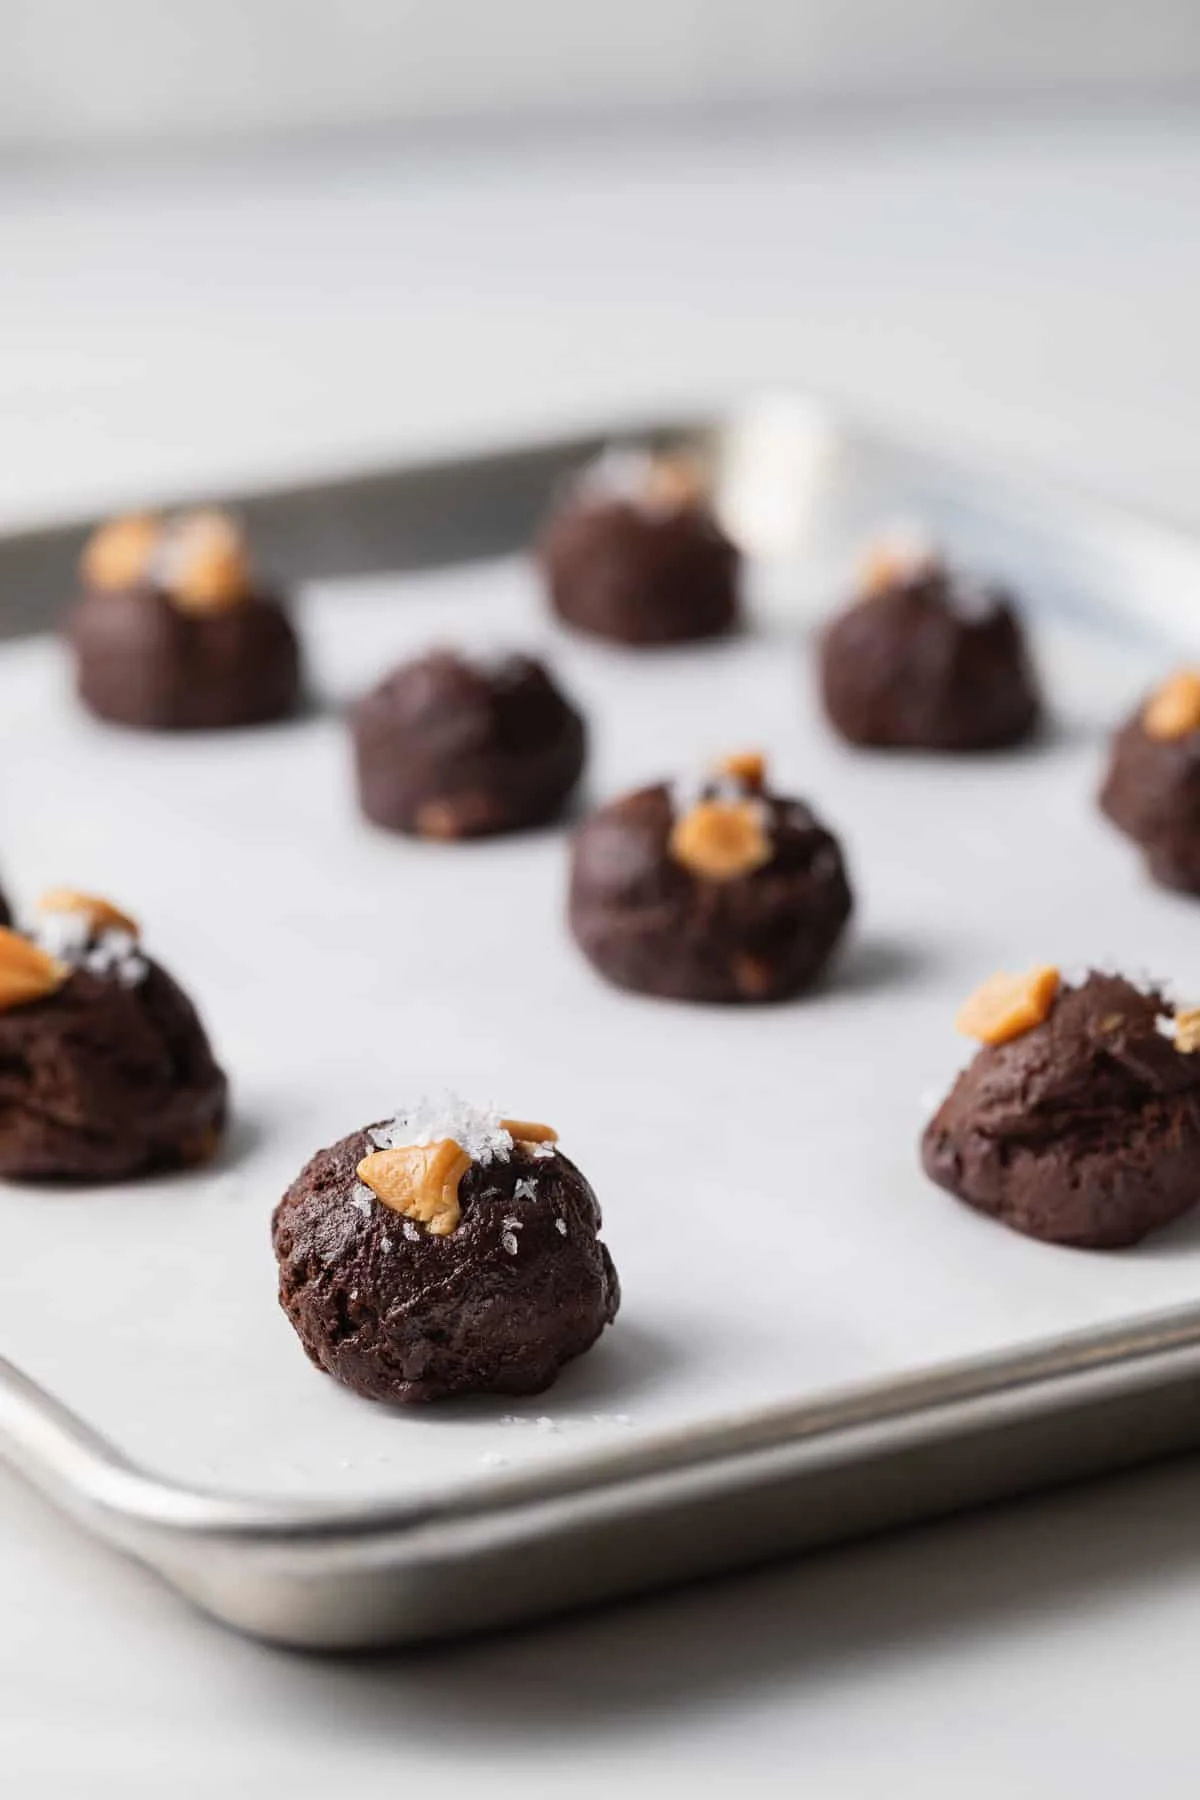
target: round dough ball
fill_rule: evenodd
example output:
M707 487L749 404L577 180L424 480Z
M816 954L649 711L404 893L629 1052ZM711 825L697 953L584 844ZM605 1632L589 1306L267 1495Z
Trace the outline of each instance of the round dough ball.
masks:
M41 997L0 1009L0 1176L106 1182L195 1165L211 1158L219 1144L227 1114L227 1084L194 1006L172 978L120 934L83 932L67 944L59 940L51 947L69 971L60 985Z
M1200 895L1200 727L1161 737L1146 730L1147 703L1136 711L1114 737L1099 803L1106 816L1142 849L1152 878L1164 887Z
M1096 1249L1128 1246L1191 1208L1200 1196L1200 1054L1181 1052L1158 1025L1173 1010L1158 992L1142 992L1122 977L1091 973L1080 985L1061 987L1045 1021L1006 1042L983 1047L961 1074L922 1137L922 1160L929 1177L960 1199L1028 1236L1054 1243Z
M536 548L554 612L565 622L582 631L631 647L656 647L715 637L730 632L739 622L740 555L717 523L702 487L685 466L628 451L603 458L571 485L544 529Z
M351 719L361 807L368 820L386 828L428 838L450 840L515 831L547 823L560 813L583 773L587 739L582 716L559 690L541 661L514 654L485 665L451 651L437 651L397 668L357 704Z
M809 988L824 969L842 935L852 908L851 891L839 842L802 802L719 776L684 795L665 783L643 788L602 807L579 827L572 843L569 918L574 937L593 966L613 984L642 993L679 1000L754 1003L785 999ZM688 854L696 823L723 831L748 832L743 872L733 872Z
M217 730L260 725L295 713L301 702L301 658L297 636L279 596L252 581L244 548L234 526L220 515L190 514L171 520L117 521L97 533L84 556L84 592L65 622L65 637L74 659L77 692L85 705L100 718L132 728L155 731ZM133 554L113 555L127 543L133 527Z
M857 598L826 627L819 646L820 685L826 714L845 740L862 747L953 752L983 751L1016 744L1030 736L1042 715L1039 689L1018 615L1002 591L967 583L936 561L907 568Z
M621 1294L612 1259L598 1235L602 1217L594 1193L580 1170L554 1147L517 1144L503 1157L472 1161L458 1182L459 1221L445 1236L387 1206L356 1175L357 1166L375 1149L383 1124L352 1133L313 1157L287 1191L274 1213L272 1233L279 1270L279 1300L313 1363L368 1400L417 1403L460 1394L532 1394L549 1387L565 1363L586 1351L615 1316Z

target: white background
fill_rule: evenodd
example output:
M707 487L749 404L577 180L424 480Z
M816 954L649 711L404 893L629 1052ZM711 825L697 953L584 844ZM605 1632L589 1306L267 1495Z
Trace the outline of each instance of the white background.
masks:
M357 124L564 114L600 107L666 108L769 100L782 103L928 96L1185 85L1200 77L1200 10L1186 0L892 0L478 0L0 0L0 145L318 130Z

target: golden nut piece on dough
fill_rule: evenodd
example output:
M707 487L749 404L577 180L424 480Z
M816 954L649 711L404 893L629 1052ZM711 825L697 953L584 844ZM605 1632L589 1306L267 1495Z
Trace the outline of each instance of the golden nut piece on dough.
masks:
M62 887L49 890L42 895L38 903L39 913L63 913L85 917L93 936L106 931L117 931L127 934L135 940L140 937L140 927L134 919L101 897L80 893Z
M1158 740L1167 741L1185 736L1200 727L1200 670L1183 669L1172 675L1151 697L1143 710L1142 723L1147 735Z
M766 777L766 759L762 752L755 751L744 751L730 754L720 759L716 765L717 773L731 778L756 794L764 789Z
M503 1119L501 1123L503 1129L508 1131L515 1142L533 1144L555 1144L558 1140L558 1133L552 1128L544 1124L526 1121Z
M0 928L0 1010L8 1010L45 997L54 992L65 982L71 972L68 966L19 933L7 928Z
M134 586L146 576L161 533L161 522L151 515L129 515L114 519L99 527L88 540L81 558L81 572L85 582L91 587L105 591L115 591Z
M860 591L868 597L878 594L895 584L912 580L935 569L941 560L935 543L925 532L913 526L884 534L869 545L862 561L860 573Z
M1018 976L999 971L977 988L960 1009L955 1022L958 1031L987 1045L1000 1045L1023 1034L1044 1021L1049 1015L1060 984L1060 970L1051 966L1040 966Z
M1186 1054L1192 1054L1200 1051L1200 1007L1177 1011L1174 1017L1174 1045L1177 1050Z
M203 616L221 613L240 605L248 596L251 579L248 554L244 539L233 519L218 511L200 511L182 516L170 525L159 550L157 576L164 590L178 610L192 615Z
M644 486L645 500L653 508L668 512L679 511L701 504L705 497L706 485L702 471L694 461L682 455L658 455L651 458L647 466Z
M461 1218L458 1190L461 1179L471 1165L471 1157L451 1138L434 1143L379 1150L364 1157L357 1166L357 1176L389 1208L427 1227L431 1235L442 1237L451 1235Z
M697 876L712 881L732 880L750 873L770 860L773 850L764 822L762 806L755 800L736 801L702 800L676 821L670 835L669 848L671 856Z

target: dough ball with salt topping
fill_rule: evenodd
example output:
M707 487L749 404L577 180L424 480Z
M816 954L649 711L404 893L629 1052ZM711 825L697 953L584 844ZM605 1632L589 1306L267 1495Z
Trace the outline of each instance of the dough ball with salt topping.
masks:
M8 1177L111 1181L198 1164L212 1156L220 1141L227 1109L227 1084L192 1003L165 970L143 953L137 923L107 901L58 888L45 896L27 933L0 928L0 1174Z
M281 1303L312 1363L364 1397L387 1402L424 1402L459 1394L529 1394L548 1388L565 1363L586 1351L616 1315L620 1289L610 1254L599 1236L601 1209L583 1173L560 1151L554 1131L443 1096L357 1131L315 1154L284 1195L273 1217Z
M822 972L844 932L853 902L840 843L804 803L771 790L763 758L751 753L731 757L693 781L644 787L611 802L586 819L573 836L568 918L575 939L593 966L614 985L676 1000L753 1003L785 999L810 987Z
M536 549L553 609L563 621L585 632L633 647L659 646L719 636L733 629L739 618L740 556L716 520L703 471L685 459L632 449L614 449L583 470L567 488L542 533Z
M255 577L244 538L235 523L221 512L197 511L163 518L147 515L116 519L98 529L86 546L81 564L82 594L68 617L64 633L75 662L77 692L87 708L103 719L137 729L174 731L224 729L262 724L296 712L301 698L300 650L296 634L279 595Z

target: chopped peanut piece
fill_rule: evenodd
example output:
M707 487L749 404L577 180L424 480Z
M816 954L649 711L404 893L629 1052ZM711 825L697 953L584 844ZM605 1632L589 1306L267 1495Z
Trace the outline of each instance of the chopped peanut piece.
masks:
M978 1039L986 1045L1000 1045L1023 1034L1043 1022L1049 1015L1060 985L1060 973L1054 966L1043 966L1015 976L1000 971L988 979L970 996L958 1013L955 1023L961 1033Z
M68 966L17 932L7 928L0 928L0 1010L8 1010L47 996L57 990L67 979L71 972Z
M559 1134L551 1127L541 1123L504 1119L500 1122L503 1129L507 1130L516 1142L536 1144L543 1143L557 1143Z
M716 881L732 880L750 873L768 862L774 852L763 818L763 807L754 800L735 801L704 800L699 802L675 822L669 841L669 852L674 859L700 878Z
M1148 701L1142 713L1142 724L1147 735L1157 740L1167 741L1183 737L1200 727L1200 670L1184 669L1171 676Z
M730 777L755 793L762 791L766 778L766 758L760 751L744 751L724 756L716 765L717 772Z
M431 1236L448 1236L457 1228L461 1215L458 1194L460 1180L472 1164L470 1156L451 1138L433 1144L408 1146L376 1151L363 1158L357 1166L356 1175L388 1208L427 1226Z
M651 457L647 470L645 481L645 501L652 508L666 512L681 511L698 504L705 498L705 482L701 469L694 461L683 455L662 455Z
M182 612L200 616L222 613L243 603L249 592L251 579L247 550L242 534L232 519L217 511L200 511L183 516L168 527L160 552L158 576L169 599Z
M1185 1054L1193 1054L1200 1050L1200 1008L1192 1008L1176 1012L1174 1022L1174 1043L1177 1050Z
M771 966L760 958L743 953L733 959L733 973L735 985L739 993L751 998L762 998L770 992L773 976Z
M81 572L85 582L93 588L113 592L136 585L146 574L161 533L161 522L149 515L130 515L114 519L99 527L88 540L81 558Z
M55 888L44 893L37 904L40 913L68 913L86 916L93 935L108 930L124 932L136 940L140 937L140 928L135 920L103 898L80 893L64 888Z
M912 580L935 569L939 565L940 557L934 541L924 532L916 528L896 529L882 536L869 546L862 561L860 577L861 592L868 597L878 594L895 584Z
M451 841L463 835L460 809L449 802L435 800L425 802L418 808L415 820L415 831L418 836L439 841Z

